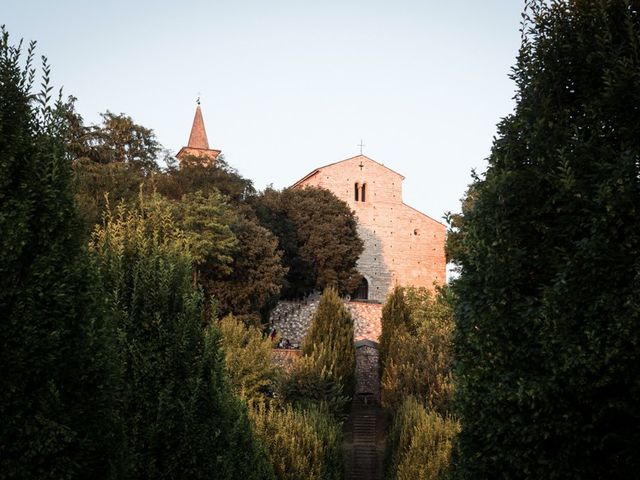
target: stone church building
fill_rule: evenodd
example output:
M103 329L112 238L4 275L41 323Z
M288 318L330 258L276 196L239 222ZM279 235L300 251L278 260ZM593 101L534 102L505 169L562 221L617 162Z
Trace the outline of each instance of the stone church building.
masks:
M434 284L444 284L446 280L445 241L446 227L441 223L405 204L402 199L402 175L364 155L359 155L317 168L299 180L291 187L300 189L309 186L325 188L347 203L355 213L358 223L358 232L364 243L364 250L358 261L357 267L363 278L362 284L346 304L354 320L356 341L377 341L380 334L381 307L387 295L395 285L433 288ZM319 300L317 296L303 301L281 301L271 314L270 322L282 337L288 339L295 345L299 345L303 339ZM222 151L210 148L206 132L201 108L198 102L188 143L176 156L183 163L194 157L208 163L214 163Z
M353 300L373 300L383 302L386 296L395 285L414 286L432 288L434 284L444 284L446 279L445 243L446 227L441 223L405 204L402 198L402 183L405 177L380 163L364 155L360 155L317 168L294 184L294 188L313 186L328 189L348 204L358 219L358 232L364 243L364 250L356 266L364 279Z

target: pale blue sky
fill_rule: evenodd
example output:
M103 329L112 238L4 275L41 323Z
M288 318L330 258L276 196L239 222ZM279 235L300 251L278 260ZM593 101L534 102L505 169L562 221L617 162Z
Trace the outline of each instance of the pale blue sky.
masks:
M48 55L55 83L78 98L78 109L88 123L97 121L99 111L123 112L156 131L160 143L175 152L186 143L199 91L211 148L221 149L229 163L261 188L271 183L279 188L289 185L316 167L357 155L362 137L365 154L405 175L404 201L440 220L445 210L457 211L473 167L482 172L499 119L512 111L514 86L508 75L519 48L521 0L413 1L278 1L177 1L0 0L0 23L5 23L13 39L38 40L38 54Z

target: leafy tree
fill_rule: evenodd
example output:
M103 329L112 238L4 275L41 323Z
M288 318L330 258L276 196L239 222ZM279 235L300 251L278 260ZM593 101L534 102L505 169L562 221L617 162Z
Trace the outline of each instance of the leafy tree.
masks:
M351 316L338 295L336 289L328 288L323 293L318 306L313 316L309 330L305 338L303 351L306 356L315 355L320 370L326 369L336 381L342 385L343 390L348 396L352 395L354 387L355 363L354 328Z
M85 225L85 234L87 239L96 225L101 222L107 205L107 197L112 204L125 203L132 206L136 203L143 185L145 178L140 170L123 163L112 163L104 164L94 162L86 158L74 160L73 164L75 201Z
M255 210L260 222L278 237L280 248L283 252L283 263L289 269L282 295L288 298L305 296L315 290L321 291L330 286L334 286L341 293L345 294L354 291L362 278L356 271L356 262L363 249L363 244L357 233L356 221L347 204L325 189L307 187L300 189L289 188L279 192L269 188L253 201Z
M273 360L272 343L270 339L264 336L260 330L252 326L247 327L244 323L230 315L221 320L219 325L226 366L234 392L241 397L250 401L265 401L268 395L274 392L278 377L278 369Z
M277 302L286 270L282 265L280 253L277 248L277 241L271 233L256 222L242 215L238 215L230 227L238 242L232 252L233 260L228 274L215 277L203 277L202 282L206 290L216 298L221 314L227 314L232 313L247 322L256 325L260 324L261 318L268 317L268 312Z
M119 340L118 352L125 375L121 398L123 414L126 419L127 444L133 478L173 478L177 475L193 478L270 478L270 472L253 437L243 408L232 395L226 380L223 355L219 348L219 334L214 323L203 333L203 295L192 283L192 258L187 237L177 228L168 205L155 197L141 198L139 206L132 210L121 204L113 214L108 209L104 224L96 229L92 241L92 249L99 263L106 296L111 308Z
M640 468L640 296L640 235L638 230L640 159L640 6L637 1L614 0L531 2L525 16L522 45L513 75L518 89L516 111L501 122L485 175L473 184L475 197L461 224L464 251L460 257L461 275L454 286L458 297L456 342L458 409L463 427L459 440L460 478L535 478L539 479L634 478Z
M67 119L70 125L68 143L72 157L76 159L85 159L98 164L107 164L116 163L125 164L146 173L158 170L157 158L162 148L152 130L134 122L132 118L123 113L115 114L109 111L101 114L102 124L85 126L82 117L75 111L74 104L75 99L71 98L67 104Z
M50 69L44 58L41 93L32 93L35 71L32 65L35 43L30 44L24 65L21 69L21 45L11 46L7 32L2 26L0 38L0 232L0 337L2 341L0 352L0 479L114 478L122 472L121 424L112 396L118 385L118 374L111 351L111 340L94 272L81 243L80 226L70 187L71 173L64 142L66 128L61 101L51 106Z
M256 193L251 181L242 177L239 173L226 162L223 155L219 155L214 163L206 163L199 157L184 157L179 165L173 163L169 163L167 170L155 178L157 191L163 195L176 200L181 199L184 195L200 191L206 195L213 190L218 191L227 197L233 204L240 204Z
M229 226L236 221L237 214L235 209L229 206L225 198L217 190L212 190L206 195L200 192L185 194L180 201L169 202L170 208L177 225L184 233L197 268L199 280L206 285L212 279L228 275L233 272L232 265L239 241Z

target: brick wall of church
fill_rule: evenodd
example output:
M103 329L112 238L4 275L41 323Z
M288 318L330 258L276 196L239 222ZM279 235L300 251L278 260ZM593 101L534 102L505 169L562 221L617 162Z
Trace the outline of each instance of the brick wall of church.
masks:
M365 244L365 249L358 262L358 269L369 281L369 298L383 302L389 290L396 284L419 286L431 288L434 282L441 284L445 283L446 265L444 250L446 227L402 202L402 176L365 156L358 156L347 160L323 167L315 174L299 182L298 186L315 186L328 189L346 202L354 210L358 220L358 231ZM359 186L366 185L365 201L355 200L355 183Z

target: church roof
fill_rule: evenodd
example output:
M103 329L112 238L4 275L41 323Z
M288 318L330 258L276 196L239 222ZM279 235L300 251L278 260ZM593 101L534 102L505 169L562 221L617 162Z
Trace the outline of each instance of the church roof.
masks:
M357 155L352 157L336 162L331 163L317 168L315 169L293 184L292 187L296 186L313 176L322 170L329 167L342 163L356 159L365 159L374 163L386 169L394 174L398 176L404 181L405 177L397 172L374 160L364 155Z
M209 150L209 145L204 124L201 108L198 103L196 110L190 135L188 145L186 145L190 148L200 149L205 150Z

